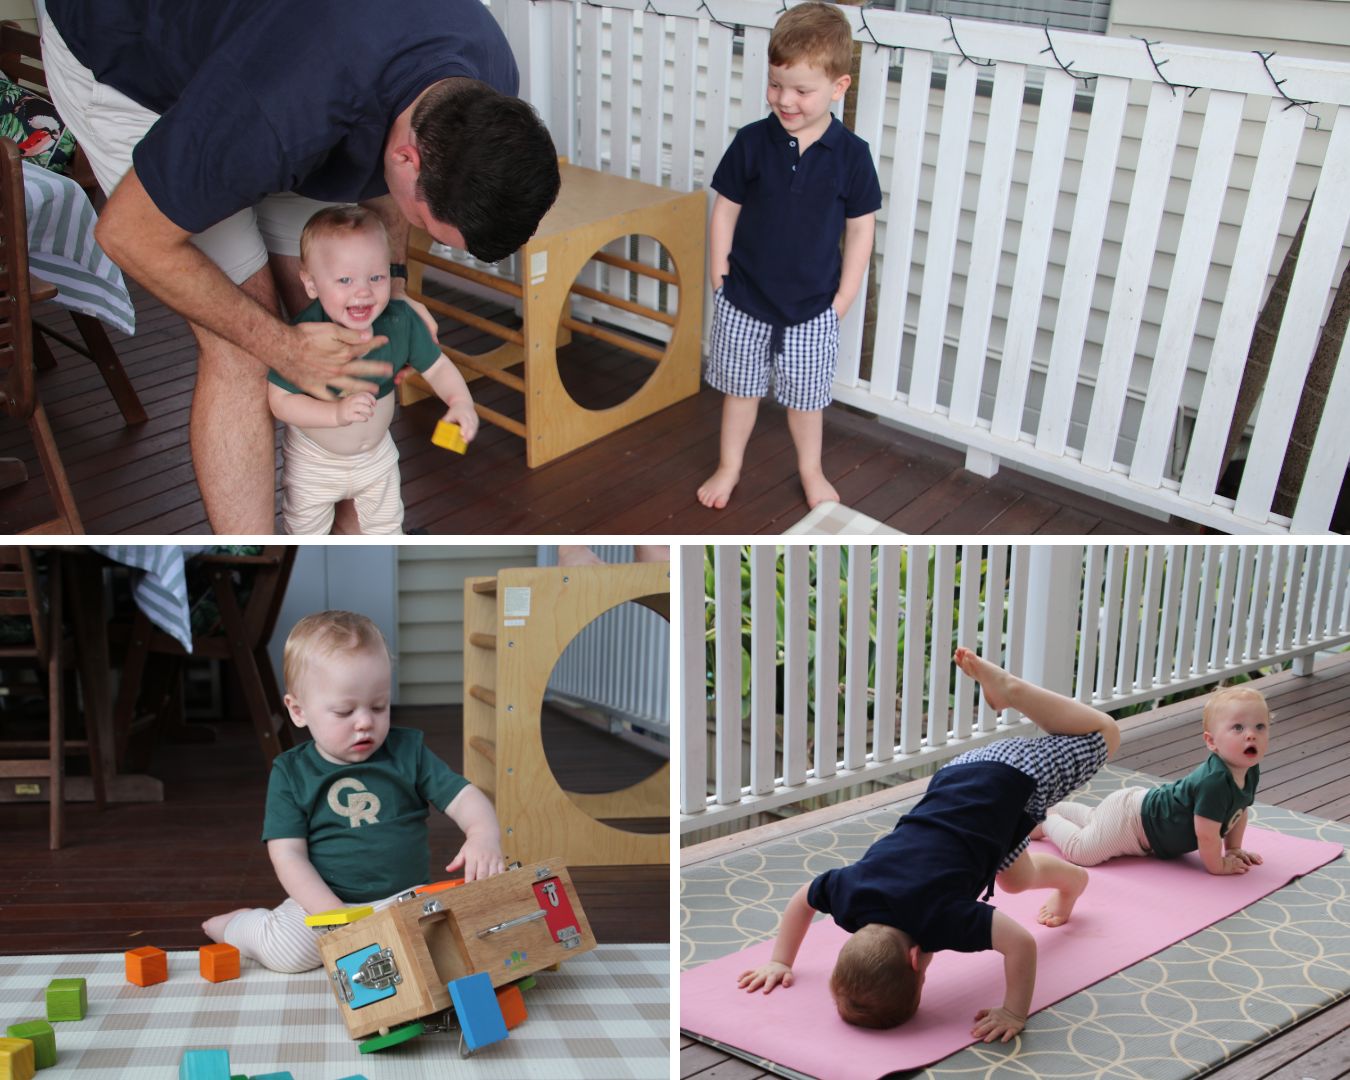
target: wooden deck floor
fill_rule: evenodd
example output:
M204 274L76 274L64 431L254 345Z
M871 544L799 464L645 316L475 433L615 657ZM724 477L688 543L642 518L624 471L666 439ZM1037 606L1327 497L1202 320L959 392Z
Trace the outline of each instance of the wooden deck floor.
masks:
M66 847L55 853L47 849L47 804L0 804L4 822L4 869L0 876L0 955L121 951L145 943L168 949L194 948L207 942L199 927L204 918L243 906L273 906L284 898L260 839L268 774L248 723L218 723L214 742L156 746L146 771L164 781L165 802L110 805L101 814L91 802L67 806ZM603 943L668 942L669 867L662 866L568 867L597 939ZM545 716L545 741L557 777L572 790L593 790L602 776L609 789L642 780L660 762L648 753L551 711ZM423 729L429 745L455 769L462 768L462 726L458 708L395 708L395 723ZM463 837L444 814L431 816L430 835L434 868L450 861Z
M400 449L407 528L438 534L657 533L778 533L806 515L782 409L767 406L749 450L743 482L730 507L717 513L698 506L694 490L716 465L720 395L707 391L538 470L528 470L519 438L487 425L463 459L430 446L429 437L440 414L433 400L402 409L392 428ZM139 332L132 339L111 335L150 418L145 425L127 429L92 364L56 346L60 366L39 376L39 385L87 530L92 533L197 533L209 531L191 466L186 429L195 369L195 348L185 323L136 287ZM1052 534L1194 532L1191 526L1158 520L1006 468L987 480L963 469L964 454L884 426L838 406L827 411L824 466L845 504L905 532ZM562 352L564 380L578 401L593 409L624 400L648 373L647 363L594 340L580 338ZM51 516L44 483L22 427L7 421L0 428L0 455L25 459L31 480L0 494L0 532L18 532ZM518 418L520 397L499 385L474 384L482 403ZM445 340L472 354L497 343L479 331L459 327ZM461 306L506 323L515 317L498 305L458 296ZM45 304L40 316L59 327L70 322L62 310Z
M1262 764L1259 801L1350 824L1350 739L1346 722L1350 712L1350 652L1320 663L1314 676L1305 679L1285 672L1259 682L1275 718L1268 754ZM1227 1080L1313 1077L1324 1080L1350 1076L1350 999L1346 999L1209 1074ZM1111 764L1168 778L1186 774L1207 754L1199 737L1201 700L1183 702L1124 720L1122 746ZM911 785L683 850L682 863L717 857L729 851L768 843L785 832L817 826L825 820L843 818L922 791L925 780ZM773 1075L756 1066L682 1035L679 1074L682 1080L765 1080Z

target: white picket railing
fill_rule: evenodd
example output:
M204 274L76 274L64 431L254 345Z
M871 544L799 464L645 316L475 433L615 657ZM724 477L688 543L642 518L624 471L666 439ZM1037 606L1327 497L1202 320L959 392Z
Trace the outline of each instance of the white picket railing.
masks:
M704 549L681 548L682 832L700 829L945 759L1028 723L1011 710L995 714L950 660L954 642L974 649L1024 677L1109 711L1292 658L1297 672L1309 674L1314 652L1350 642L1350 547L1342 545L972 545L850 545L842 584L840 546L719 546L710 550L715 593L706 599ZM781 687L777 609L782 604ZM715 651L711 665L705 656L709 628ZM710 709L715 733L710 755L707 736ZM748 665L748 695L742 692L743 665ZM810 552L815 551L815 581L809 575ZM741 760L748 732L749 762Z
M968 20L849 8L862 50L855 129L870 142L882 179L876 333L870 355L862 356L864 300L846 318L835 399L968 448L968 466L989 474L1001 459L1147 507L1234 532L1326 532L1350 457L1350 427L1334 419L1350 410L1350 363L1336 370L1293 514L1276 514L1271 507L1321 325L1343 264L1350 202L1350 64L1238 52ZM762 116L769 30L783 7L778 0L489 0L522 67L522 94L541 111L561 151L577 162L684 190L704 185L737 127ZM1236 498L1217 495L1224 448L1252 333L1270 280L1310 199L1311 214Z

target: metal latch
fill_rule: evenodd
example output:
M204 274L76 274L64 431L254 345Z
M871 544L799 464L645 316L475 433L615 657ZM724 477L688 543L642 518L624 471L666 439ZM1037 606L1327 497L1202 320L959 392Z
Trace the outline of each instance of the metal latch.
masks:
M335 985L336 991L344 1003L349 1004L353 1001L354 994L346 972L339 967L330 974Z
M581 943L581 936L578 928L574 926L570 926L559 930L556 937L565 950L570 950L579 947Z
M544 918L547 914L542 908L526 915L489 927L476 933L478 938L483 938L538 919Z
M386 948L366 959L351 977L351 982L370 990L383 990L401 983L401 975L393 958L392 950Z

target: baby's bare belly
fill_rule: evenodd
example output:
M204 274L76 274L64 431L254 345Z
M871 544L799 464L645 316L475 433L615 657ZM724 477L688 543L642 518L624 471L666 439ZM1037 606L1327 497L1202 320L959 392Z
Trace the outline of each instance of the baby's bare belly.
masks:
M330 453L349 456L369 451L379 444L391 424L395 408L395 395L391 393L376 400L374 413L368 421L354 423L345 427L325 428L300 428L303 433Z

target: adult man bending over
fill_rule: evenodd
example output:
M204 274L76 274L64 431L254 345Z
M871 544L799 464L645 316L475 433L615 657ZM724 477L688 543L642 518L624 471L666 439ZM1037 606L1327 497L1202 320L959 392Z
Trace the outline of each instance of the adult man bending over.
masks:
M401 0L378 9L344 0L47 0L42 37L49 88L109 197L97 230L98 241L122 268L189 321L198 343L199 363L191 416L192 458L209 519L217 533L273 532L274 434L266 399L267 365L315 397L366 389L389 365L357 359L385 340L327 323L286 324L280 304L295 313L306 303L297 273L299 229L323 202L361 202L378 212L391 232L397 276L412 226L490 262L511 254L529 238L557 195L559 176L553 143L534 110L517 98L518 72L504 35L480 0Z

